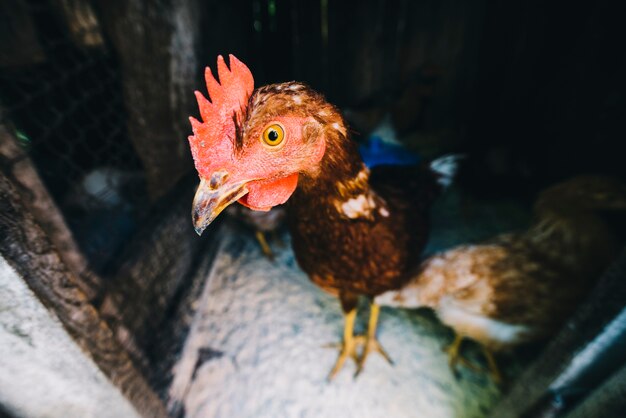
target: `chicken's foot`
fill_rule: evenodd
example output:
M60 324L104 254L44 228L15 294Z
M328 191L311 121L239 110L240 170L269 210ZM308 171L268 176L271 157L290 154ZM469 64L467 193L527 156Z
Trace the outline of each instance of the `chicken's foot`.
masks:
M466 367L476 372L484 373L486 370L472 363L461 355L461 346L464 338L461 334L456 334L453 343L445 349L448 353L449 357L449 365L452 371L456 373L456 367L457 363L461 363ZM489 349L481 345L482 351L487 361L488 367L488 371L495 383L500 384L502 383L502 376L497 365L495 358Z
M496 361L494 356L491 351L487 348L483 346L482 349L488 365L490 374L494 382L499 385L503 383L503 378Z
M356 308L355 308L345 315L345 321L343 341L339 344L334 344L327 347L339 347L340 351L334 366L326 379L330 382L342 368L347 358L350 357L356 362L358 361L358 352L357 350L359 342L357 338L353 335L356 316Z
M359 375L362 371L366 360L368 356L371 352L379 352L389 363L393 365L393 361L376 338L376 333L378 320L380 309L379 305L372 303L370 309L370 316L368 324L368 331L366 336L360 336L355 338L358 340L364 340L365 346L362 354L358 361L358 365L355 377Z
M459 362L471 370L478 372L482 371L479 367L475 365L462 356L461 352L461 348L464 338L461 334L455 334L455 338L453 342L449 346L444 349L448 354L449 358L449 366L452 371L456 374L456 367Z

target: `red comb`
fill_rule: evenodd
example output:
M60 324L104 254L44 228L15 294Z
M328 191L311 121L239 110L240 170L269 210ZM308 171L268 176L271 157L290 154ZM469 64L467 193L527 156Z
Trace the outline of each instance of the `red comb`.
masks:
M230 70L227 66L222 56L218 56L217 62L218 82L213 75L209 66L205 70L205 78L210 101L205 98L198 90L195 93L203 123L192 117L190 119L194 135L189 137L190 147L199 172L198 162L203 161L210 157L211 143L213 139L234 138L235 130L233 115L245 107L254 87L254 81L251 72L244 64L231 54L229 56Z

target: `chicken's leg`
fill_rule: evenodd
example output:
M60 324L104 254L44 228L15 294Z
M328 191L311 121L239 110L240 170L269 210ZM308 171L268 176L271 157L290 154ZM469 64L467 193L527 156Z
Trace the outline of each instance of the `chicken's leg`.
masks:
M330 382L343 366L347 358L350 357L357 362L358 357L357 348L357 339L353 336L354 326L357 310L353 307L345 316L345 321L343 341L339 344L340 352L335 364L327 378ZM337 345L333 345L334 348Z
M274 257L273 253L265 237L265 235L262 231L258 230L257 230L255 234L256 238L260 245L263 253L269 260L273 261Z
M461 353L461 348L464 337L459 334L455 334L455 338L452 344L444 349L448 353L449 359L449 366L453 372L456 372L456 367L457 363L461 363L465 366L474 371L481 371L479 367L476 366L463 357Z
M457 333L453 342L446 350L449 356L449 366L455 372L457 363L461 363L470 369L477 372L485 372L484 369L472 363L463 357L460 350L464 337ZM502 377L494 357L489 349L481 345L482 350L487 362L489 371L494 381L499 385L502 381Z
M487 361L490 373L494 382L499 385L503 383L502 375L500 371L496 361L491 351L487 347L483 346L483 352Z
M457 363L461 357L460 353L460 349L463 341L463 337L459 334L455 334L454 341L444 350L448 353L449 359L449 367L454 371Z
M365 346L362 355L358 362L358 367L355 376L358 376L362 371L366 360L369 354L374 351L380 353L391 365L393 362L377 339L376 336L377 325L380 309L379 305L372 303L370 309L370 316L368 326L368 331L366 336L357 337L357 339L361 339L365 338Z

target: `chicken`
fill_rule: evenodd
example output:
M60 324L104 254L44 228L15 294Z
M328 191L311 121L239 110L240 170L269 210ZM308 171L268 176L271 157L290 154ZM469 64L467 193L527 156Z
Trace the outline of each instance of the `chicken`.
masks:
M388 290L400 288L409 277L408 272L415 267L427 238L429 205L444 184L448 183L456 165L456 158L452 156L438 160L429 166L380 166L370 171L364 165L340 113L320 95L301 83L293 82L269 85L253 90L253 78L247 67L231 55L229 69L220 55L218 59L219 84L207 67L206 82L211 101L196 92L203 122L190 118L194 134L188 138L200 182L193 204L192 216L196 231L200 234L224 208L236 201L254 210L266 211L275 206L285 203L294 252L299 265L319 287L339 297L345 317L344 337L337 360L329 375L330 380L350 357L357 361L357 373L361 371L369 353L377 351L389 359L376 338L379 306L371 305L367 336L354 337L353 332L358 297L362 295L371 298Z
M502 380L491 352L507 350L520 344L542 339L552 335L572 312L619 250L622 244L602 217L604 211L626 210L626 187L616 180L603 177L581 176L551 187L541 193L534 207L534 221L526 231L503 235L482 244L460 246L431 257L422 264L417 275L400 290L386 292L375 299L380 305L409 308L431 307L443 323L454 329L457 338L449 349L451 367L456 364L462 338L470 338L481 344L493 376L498 381Z

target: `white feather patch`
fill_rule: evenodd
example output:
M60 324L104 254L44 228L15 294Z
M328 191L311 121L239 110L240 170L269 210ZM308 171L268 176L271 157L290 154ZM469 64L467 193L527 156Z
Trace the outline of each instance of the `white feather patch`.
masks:
M375 303L381 306L385 306L389 307L411 309L422 307L424 305L420 302L419 287L409 284L399 290L391 290L379 295L375 299Z
M354 219L362 217L371 217L371 213L376 207L374 200L370 195L366 196L364 193L354 198L352 198L345 202L341 204L341 208L343 213L350 219Z
M332 127L343 135L345 136L346 134L346 130L344 126L339 124L339 123L336 122L331 125Z
M368 196L362 194L343 203L341 206L343 213L349 218L353 219L361 217L369 217L373 208L375 208L375 204L372 198Z
M490 346L505 346L519 342L529 330L527 326L502 322L464 309L454 303L452 298L444 296L437 306L433 307L441 321L454 329L460 334L477 340ZM419 286L409 284L401 289L386 292L376 297L374 302L382 306L412 309L425 306L421 301L423 289Z
M492 347L495 343L499 343L504 346L518 342L529 330L528 326L507 323L495 320L488 317L467 311L457 306L448 298L444 297L436 310L441 321L457 330L462 335L466 335L472 337L475 330L481 330L483 335L489 340ZM471 330L468 332L464 332L465 329Z

